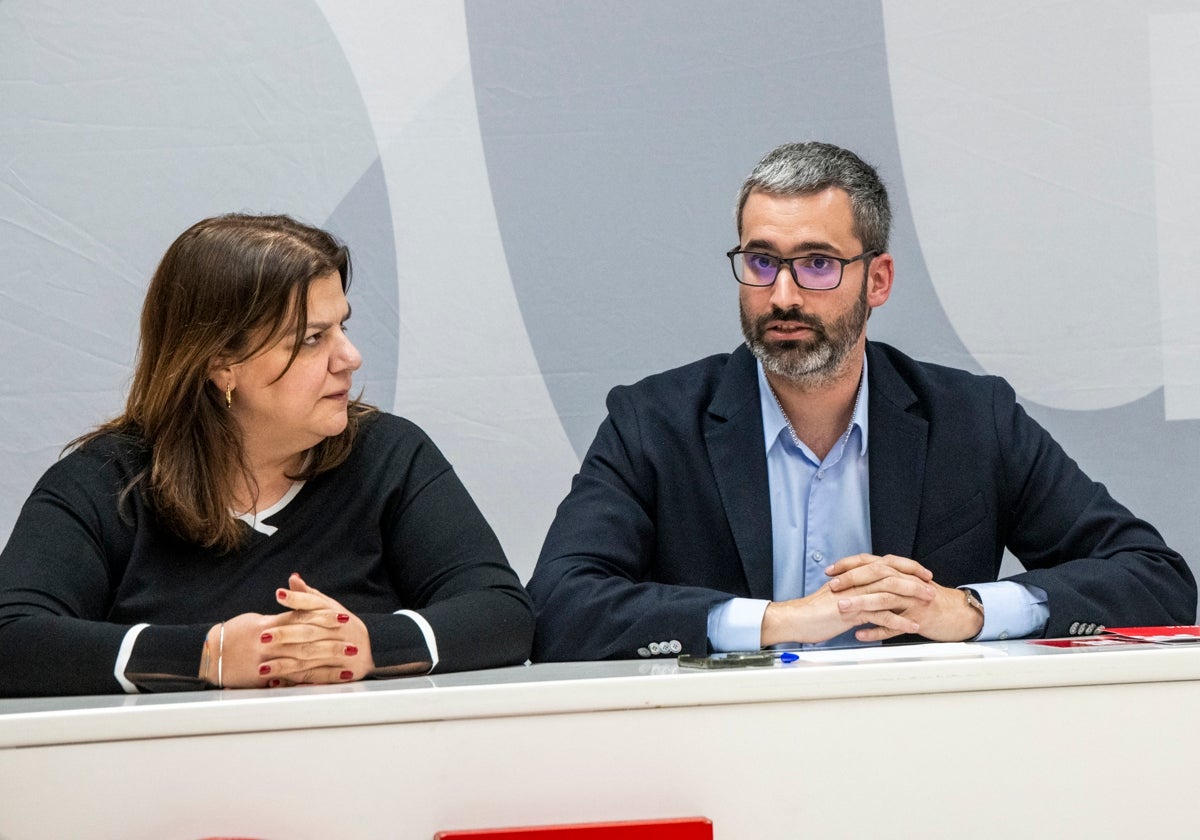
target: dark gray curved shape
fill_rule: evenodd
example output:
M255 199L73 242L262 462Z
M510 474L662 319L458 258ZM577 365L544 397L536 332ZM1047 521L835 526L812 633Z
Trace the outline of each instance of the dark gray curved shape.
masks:
M906 196L891 104L881 7L878 0L843 2L689 2L566 4L544 0L466 0L476 99L492 194L512 280L538 363L572 445L581 457L605 413L603 399L609 387L712 353L728 351L739 342L734 286L722 253L736 242L731 207L742 179L761 155L783 141L822 139L852 148L880 169L893 198L897 283L890 301L872 316L870 334L915 356L979 372L981 368L956 334L929 279ZM1023 401L1073 455L1127 505L1156 524L1184 556L1200 556L1200 541L1189 496L1170 489L1200 487L1200 422L1164 420L1161 389L1134 403L1105 411L1064 412Z
M352 308L350 335L364 357L363 367L355 377L355 389L361 389L364 400L390 411L394 407L398 366L398 341L399 307L397 282L398 274L394 232L389 198L381 161L377 158L325 222L325 226L350 246L353 276L349 298Z
M942 314L917 248L904 195L891 106L881 9L878 1L824 2L562 4L545 0L469 0L466 6L476 97L492 192L513 283L539 363L570 440L581 455L604 415L603 398L610 386L713 353L728 351L741 341L736 316L736 288L723 253L737 241L731 210L740 182L764 153L785 140L823 139L852 147L889 176L896 208L896 238L906 280L893 301L873 318L872 333L885 338L890 323L911 323L906 314L920 311L939 350L965 365L973 364Z

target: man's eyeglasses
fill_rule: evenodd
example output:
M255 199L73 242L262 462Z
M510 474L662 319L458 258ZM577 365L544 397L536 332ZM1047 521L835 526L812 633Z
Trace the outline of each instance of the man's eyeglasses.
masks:
M734 249L727 253L736 281L744 285L760 287L774 285L784 264L789 268L793 280L801 289L814 290L831 290L840 286L845 266L857 261L870 258L878 254L877 250L866 251L852 258L842 258L819 255L784 258L761 253Z

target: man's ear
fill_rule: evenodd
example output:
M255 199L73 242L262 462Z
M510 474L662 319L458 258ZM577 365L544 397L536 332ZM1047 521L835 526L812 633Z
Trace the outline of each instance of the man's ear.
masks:
M894 262L891 255L885 252L873 258L870 263L867 281L867 304L873 308L879 306L886 302L890 295L894 278Z

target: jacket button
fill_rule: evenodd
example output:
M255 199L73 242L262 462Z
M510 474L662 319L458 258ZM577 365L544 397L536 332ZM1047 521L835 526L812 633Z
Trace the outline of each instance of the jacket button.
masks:
M647 658L651 656L651 653L649 649L645 647L640 647L637 652L640 657Z
M677 640L671 640L669 644L669 651L674 654L678 654L682 651L682 647L681 643Z
M654 655L658 655L660 652L660 646L658 642L651 642L648 646L650 654Z
M1069 635L1078 635L1080 623L1077 621L1071 624L1069 628Z

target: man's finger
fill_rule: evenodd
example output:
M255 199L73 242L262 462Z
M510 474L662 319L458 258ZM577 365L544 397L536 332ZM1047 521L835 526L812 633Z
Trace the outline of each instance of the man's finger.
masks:
M853 570L874 567L876 574L880 575L887 574L889 569L905 574L913 575L929 582L934 578L931 572L915 560L895 555L878 556L869 554L857 554L840 559L825 569L825 573L831 577L847 573Z

